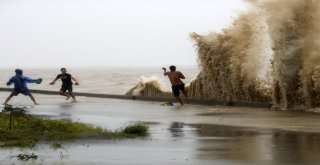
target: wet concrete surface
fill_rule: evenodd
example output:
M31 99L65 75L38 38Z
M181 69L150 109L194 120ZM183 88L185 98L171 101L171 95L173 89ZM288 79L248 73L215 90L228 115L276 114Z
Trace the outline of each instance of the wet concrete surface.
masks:
M57 96L35 95L41 105L33 107L30 100L26 97L20 96L11 101L14 105L27 106L29 113L54 119L59 119L83 122L114 130L134 122L141 122L147 124L150 128L150 133L148 137L139 139L113 140L81 140L73 142L64 142L62 149L52 149L49 142L41 142L36 149L22 149L16 148L10 149L0 148L0 164L91 164L138 164L219 164L223 165L250 164L270 165L279 164L299 164L312 165L320 164L320 117L319 113L295 112L282 112L265 109L192 105L180 106L160 106L160 102L148 102L108 99L96 99L80 97L78 103L70 103ZM33 153L39 156L38 160L25 162L18 161L16 157L11 157L21 153ZM4 98L8 93L0 93L0 98Z

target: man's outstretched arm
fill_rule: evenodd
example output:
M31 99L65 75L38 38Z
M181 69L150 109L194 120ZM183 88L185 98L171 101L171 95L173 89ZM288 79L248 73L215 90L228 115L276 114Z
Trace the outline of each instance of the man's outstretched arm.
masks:
M37 83L38 81L38 79L32 79L28 77L23 77L23 79L27 81L29 83Z
M162 68L164 72L164 76L167 76L168 74L168 72L167 72L165 67Z
M8 86L12 85L13 83L13 78L12 78L5 84Z
M50 83L48 84L52 85L56 84L54 83L60 78L58 76Z
M179 71L180 77L181 79L185 79L185 76L180 72Z
M79 82L73 77L70 78L74 81L75 81L75 85L79 85Z

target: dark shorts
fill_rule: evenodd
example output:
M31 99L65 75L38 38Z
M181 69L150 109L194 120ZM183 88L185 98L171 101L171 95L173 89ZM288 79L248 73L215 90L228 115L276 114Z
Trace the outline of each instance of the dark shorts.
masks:
M62 86L60 90L62 92L66 92L66 91L70 92L74 91L73 90L72 84L68 85L62 85Z
M181 96L180 95L180 90L183 91L185 91L185 84L181 84L179 85L173 85L172 87L172 91L175 97Z
M14 89L11 94L12 96L16 96L20 94L20 93L26 96L30 94L29 90L20 90Z

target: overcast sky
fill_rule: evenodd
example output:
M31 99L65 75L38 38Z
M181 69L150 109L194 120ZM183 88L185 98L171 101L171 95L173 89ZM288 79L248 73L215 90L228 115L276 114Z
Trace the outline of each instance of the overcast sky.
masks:
M175 64L180 65L196 65L196 53L192 42L189 37L190 32L206 33L210 31L219 31L229 25L238 12L245 9L245 4L240 0L0 0L0 67L59 67L64 66L68 67L109 66L146 66Z

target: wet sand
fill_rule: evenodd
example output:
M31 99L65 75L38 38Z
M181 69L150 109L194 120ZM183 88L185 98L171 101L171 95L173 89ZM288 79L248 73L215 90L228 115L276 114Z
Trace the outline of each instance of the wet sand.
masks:
M160 102L147 102L127 100L105 99L98 99L79 97L79 103L70 103L58 96L35 95L41 105L33 107L29 98L21 96L14 98L12 104L27 106L30 113L44 117L84 122L114 130L133 122L139 122L146 123L151 128L149 137L141 139L113 140L99 140L68 142L63 143L64 149L53 150L48 142L41 142L36 149L0 149L0 160L1 164L80 164L210 164L228 164L232 165L239 164L319 164L320 160L318 156L320 149L320 114L307 112L290 112L274 111L267 109L236 107L208 106L190 105L182 106L160 106ZM10 157L22 153L36 153L40 158L35 161L21 162L14 157ZM0 98L4 98L8 93L0 91Z

